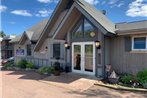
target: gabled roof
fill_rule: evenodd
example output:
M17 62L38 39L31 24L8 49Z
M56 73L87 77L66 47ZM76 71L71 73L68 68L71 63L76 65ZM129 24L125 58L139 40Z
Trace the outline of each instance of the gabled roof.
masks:
M41 36L40 36L39 40L36 45L35 47L35 51L36 50L40 49L38 48L41 44L42 46L42 42L43 43L45 38L48 37L48 32L49 34L51 30L55 23L57 19L60 15L60 12L61 14L63 10L64 11L67 7L67 10L69 6L70 8L70 6L73 2L73 0L60 0L60 1L57 5L49 20L46 26L42 32Z
M41 21L27 30L26 31L27 34L30 39L30 40L35 41L37 41L39 38L42 32L48 21L48 19L45 19Z
M19 44L20 43L21 43L22 40L23 42L23 37L27 37L28 39L28 40L36 42L39 38L48 21L48 19L45 19L41 21L35 25L25 31L24 32L21 37L20 40Z
M74 0L74 1L74 3L73 3L71 8L69 10L66 15L61 22L59 26L60 27L65 23L62 22L65 22L65 18L69 17L67 15L70 15L72 11L70 10L75 8L73 8L73 7L77 8L83 15L82 11L83 11L87 12L85 13L88 14L89 17L93 18L94 21L97 22L99 28L100 25L106 32L104 33L106 34L108 33L115 34L115 24L114 24L104 15L94 7L83 0ZM73 0L61 0L54 12L52 17L51 18L50 22L49 22L44 30L44 31L39 39L39 40L35 48L35 50L38 50L38 47L43 43L44 39L47 34L47 33L51 33L49 31L49 29L52 29L51 25L50 27L52 21L54 21L52 20L59 17L53 17L57 15L55 14L61 13L60 10L64 8L63 6L63 2L65 7L66 6L67 6L64 2L67 1L73 1ZM56 32L60 30L57 30L53 33L55 34L54 37L57 33L59 32ZM59 6L61 6L62 5L61 9ZM61 29L61 28L57 28L60 29ZM47 30L48 32L46 32ZM80 10L81 9L83 10Z
M22 35L18 35L20 36L17 36L10 41L10 43L18 43Z
M97 8L83 0L75 0L76 3L81 7L89 14L91 14L89 15L95 19L95 21L96 21L101 25L110 33L114 33L115 35L115 24L111 21L103 14L102 13L102 12L97 9L95 9Z

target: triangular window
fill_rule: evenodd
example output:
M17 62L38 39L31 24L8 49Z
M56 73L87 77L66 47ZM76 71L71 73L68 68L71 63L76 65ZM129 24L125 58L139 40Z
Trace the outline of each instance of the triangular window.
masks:
M84 38L92 38L96 36L96 28L86 19L84 19Z
M88 20L86 18L82 18L76 25L73 31L72 35L72 39L73 39L87 40L88 39L89 40L90 38L90 40L94 38L96 38L97 34L97 30L95 26Z
M81 38L83 37L82 26L82 20L77 26L74 31L72 35L73 40L75 37L76 39Z

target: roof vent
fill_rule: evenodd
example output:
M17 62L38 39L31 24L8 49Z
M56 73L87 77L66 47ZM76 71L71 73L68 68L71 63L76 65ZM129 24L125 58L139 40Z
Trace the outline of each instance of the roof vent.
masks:
M106 15L107 11L106 13L106 10L102 10L102 12L101 10L102 14Z

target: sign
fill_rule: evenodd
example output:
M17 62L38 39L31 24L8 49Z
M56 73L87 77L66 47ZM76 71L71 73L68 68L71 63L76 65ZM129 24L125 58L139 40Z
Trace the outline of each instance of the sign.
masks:
M17 49L16 51L16 55L24 55L24 49Z

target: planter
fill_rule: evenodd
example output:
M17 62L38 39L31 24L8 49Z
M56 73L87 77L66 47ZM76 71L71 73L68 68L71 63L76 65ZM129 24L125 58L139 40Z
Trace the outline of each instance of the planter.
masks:
M119 79L118 77L116 78L108 78L109 82L113 84L117 84Z
M55 71L54 74L55 76L59 76L61 72L59 71Z

